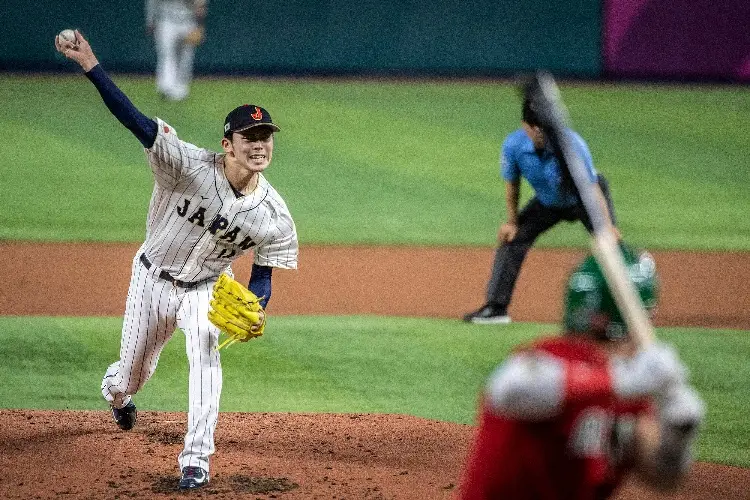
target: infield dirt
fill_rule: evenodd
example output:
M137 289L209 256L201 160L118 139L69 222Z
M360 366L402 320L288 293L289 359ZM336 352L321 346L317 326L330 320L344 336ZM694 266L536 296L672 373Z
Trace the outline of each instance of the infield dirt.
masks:
M177 479L176 458L186 423L186 414L141 411L136 429L128 434L117 430L106 411L70 411L0 410L0 498L182 498L189 497L267 499L440 499L453 497L474 427L398 415L222 413L216 435L217 452L212 461L212 482L205 490L184 494L174 490ZM307 247L301 249L301 270L274 273L274 296L268 314L371 314L457 318L481 304L492 260L492 249L467 248ZM0 276L14 277L0 285L0 315L121 316L133 257L138 245L98 244L49 244L0 242ZM654 252L664 289L655 324L750 329L750 294L745 293L750 277L750 253ZM557 322L560 315L559 302L565 278L582 251L532 250L521 275L510 313L518 321ZM623 500L666 498L683 500L742 498L750 489L750 469L697 463L686 486L674 495L654 495L629 482L617 498ZM241 281L248 278L250 261L242 258L234 267ZM41 289L56 300L38 300ZM456 311L446 311L445 304L455 304Z

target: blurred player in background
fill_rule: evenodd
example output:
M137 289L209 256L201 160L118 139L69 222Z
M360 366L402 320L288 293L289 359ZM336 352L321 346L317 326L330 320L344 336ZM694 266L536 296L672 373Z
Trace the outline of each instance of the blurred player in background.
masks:
M677 488L692 463L691 449L704 413L702 401L686 381L686 370L671 347L657 342L638 350L627 330L597 262L590 255L574 271L567 284L562 335L543 338L516 350L490 377L481 396L477 433L466 464L458 496L462 500L512 499L521 500L591 500L609 498L627 473L633 471L648 485L665 490ZM654 261L647 253L638 253L621 244L630 277L647 311L656 305L656 277Z
M196 47L203 41L205 34L204 23L207 11L207 0L146 0L146 27L148 34L154 37L157 56L156 77L157 92L166 99L179 101L188 97L193 76L193 66Z
M521 127L508 135L502 145L501 158L501 174L505 182L505 195L507 219L500 227L498 233L498 245L486 295L486 303L477 310L464 316L464 321L481 324L505 324L511 321L508 310L514 288L525 257L537 237L562 221L581 221L590 234L594 229L575 189L570 175L562 168L553 148L541 126L538 116L527 98L523 103ZM604 212L615 224L614 212L607 181L594 169L593 162L588 146L578 134L571 130L574 147L587 169L591 182L599 185ZM534 190L536 194L519 213L520 186L522 177L526 179ZM617 230L613 225L613 230L619 238Z

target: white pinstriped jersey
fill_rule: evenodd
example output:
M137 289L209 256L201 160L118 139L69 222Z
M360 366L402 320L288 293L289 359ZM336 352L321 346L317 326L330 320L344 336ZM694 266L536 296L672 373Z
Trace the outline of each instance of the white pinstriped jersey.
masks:
M180 140L172 127L158 118L158 133L154 145L145 151L156 181L149 208L146 239L141 248L150 261L180 281L200 281L217 276L228 268L231 262L250 249L255 250L254 263L263 266L293 269L297 268L298 247L296 228L285 202L261 173L255 191L238 198L224 174L224 155L204 149Z

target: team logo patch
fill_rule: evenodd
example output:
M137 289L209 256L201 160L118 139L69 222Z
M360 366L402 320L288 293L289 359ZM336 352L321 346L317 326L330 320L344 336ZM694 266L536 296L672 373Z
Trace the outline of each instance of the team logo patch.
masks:
M165 125L163 128L164 133L167 134L168 134L170 130L169 131L169 127Z
M255 109L255 113L251 114L251 117L255 120L261 120L263 117L263 113L261 109L256 106Z

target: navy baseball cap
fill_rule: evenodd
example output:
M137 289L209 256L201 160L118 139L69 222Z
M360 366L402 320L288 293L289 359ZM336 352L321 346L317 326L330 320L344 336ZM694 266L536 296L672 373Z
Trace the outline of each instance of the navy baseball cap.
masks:
M270 114L262 107L250 104L244 104L231 111L226 117L224 125L224 137L230 137L233 132L240 132L256 126L265 126L270 128L277 133L280 129L277 125L273 123Z
M522 109L522 120L532 126L541 126L541 122L539 118L535 103L528 97L524 99Z

